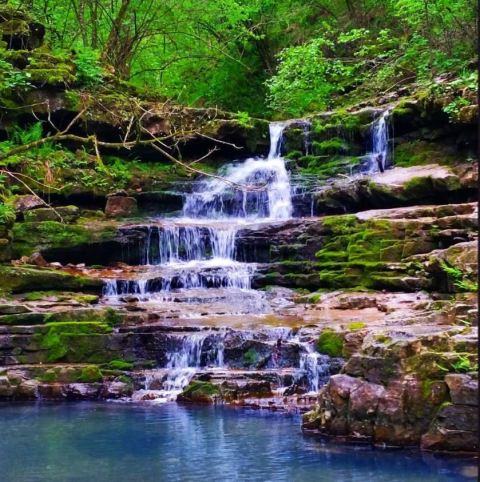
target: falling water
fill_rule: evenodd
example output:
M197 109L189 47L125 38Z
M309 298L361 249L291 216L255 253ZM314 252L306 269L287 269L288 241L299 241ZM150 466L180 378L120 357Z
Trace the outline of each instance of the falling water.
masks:
M388 165L389 132L388 120L390 112L387 108L374 122L372 128L372 151L367 156L368 158L367 173L384 172Z
M329 357L315 352L309 345L303 345L305 348L305 352L300 355L300 366L296 378L305 377L307 382L309 392L318 392L322 379L326 377L329 373Z
M214 368L221 368L224 364L224 342L225 332L216 333L207 332L184 335L171 335L171 340L173 347L167 353L166 373L161 370L153 370L146 372L145 387L147 391L155 390L155 397L157 401L174 400L179 393L186 387L198 371L207 367Z
M289 382L302 387L310 393L318 392L319 388L325 383L330 372L330 357L317 353L310 340L303 340L299 334L294 334L292 329L283 327L265 329L261 333L249 330L232 332L228 330L216 331L208 330L196 333L170 335L166 357L165 368L146 371L145 391L155 391L155 398L163 400L172 400L182 391L199 372L211 372L217 369L228 369L232 362L230 358L225 359L225 345L230 334L240 347L244 343L248 344L251 340L261 339L272 347L270 369L276 369L282 366L285 361L277 347L286 344L298 346L295 350L284 352L286 353L299 352L293 377ZM289 388L285 385L282 389ZM233 360L235 364L235 354Z
M104 295L112 297L127 294L148 295L149 290L166 291L177 289L223 287L249 289L255 265L238 262L236 258L235 241L237 230L248 220L261 221L291 218L293 212L290 179L281 155L283 134L287 123L271 123L270 128L270 150L267 158L253 158L228 166L221 179L207 178L198 183L193 192L187 195L183 209L183 216L149 229L143 248L143 265L167 267L170 271L161 275L161 281L105 281Z
M283 132L287 123L271 123L270 128L270 150L267 159L255 158L250 158L241 163L229 165L222 175L223 179L210 178L199 183L196 190L187 197L182 214L188 218L227 219L240 219L245 218L257 220L262 219L285 219L291 217L293 211L289 176L285 166L285 162L281 155Z
M128 280L106 279L105 278L102 292L103 296L114 298L119 296L128 294L139 295L140 298L146 298L147 296L148 279Z

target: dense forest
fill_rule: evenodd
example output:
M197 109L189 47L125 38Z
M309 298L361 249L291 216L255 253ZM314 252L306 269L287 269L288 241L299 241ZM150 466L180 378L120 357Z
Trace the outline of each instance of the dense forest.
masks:
M355 103L378 92L389 92L401 85L414 83L427 88L438 75L458 75L459 85L474 85L476 1L472 0L364 0L360 1L340 0L220 0L216 2L135 0L108 1L98 0L8 0L6 9L22 9L46 27L47 41L43 48L51 57L32 59L31 66L49 62L57 64L56 81L91 89L99 88L110 79L130 84L142 91L171 98L188 105L211 106L261 117L280 116L301 116L306 113ZM18 70L18 60L3 48L1 70L3 96L10 89L26 89L36 79ZM70 61L76 66L73 72L69 67Z

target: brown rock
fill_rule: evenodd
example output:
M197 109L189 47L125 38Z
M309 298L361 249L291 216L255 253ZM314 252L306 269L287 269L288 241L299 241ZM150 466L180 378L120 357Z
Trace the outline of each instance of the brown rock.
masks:
M428 432L422 436L421 443L422 448L428 450L469 451L469 452L478 450L479 444L478 433L477 429L478 425L478 413L476 407L465 405L455 405L449 404L440 409Z
M102 397L110 399L116 399L131 396L133 392L133 388L131 384L126 383L118 381L116 381L109 383L105 384L102 390Z
M40 253L36 252L31 255L28 259L28 264L37 265L35 266L44 267L48 265L48 263L47 262Z
M363 331L356 331L354 332L346 333L344 337L344 341L342 354L344 358L351 358L352 354L360 350L366 333Z
M137 212L137 202L135 198L126 196L112 196L107 198L107 204L106 202L105 212L106 216L111 217L122 217L132 215Z
M450 392L451 401L455 404L477 406L478 402L478 380L477 380L466 374L449 374L444 378Z
M6 376L1 376L0 379L0 399L3 398L8 398L12 396L14 392L14 389L11 384L9 380Z
M381 385L365 382L364 382L350 392L350 403L349 408L350 416L357 419L372 418L376 415L378 405L380 400L385 392L385 388Z
M35 400L37 396L37 389L39 382L35 380L24 380L16 387L15 394L15 398L21 400Z
M63 385L62 393L64 397L70 400L93 400L98 398L100 392L101 384L97 383L71 383Z
M356 389L361 385L362 381L356 378L346 375L340 374L331 377L328 386L328 392L331 398L333 403L337 409L340 409L347 405L350 395L351 391Z
M23 195L17 197L14 204L15 210L18 212L22 212L37 208L46 205L41 199L36 196L32 195Z

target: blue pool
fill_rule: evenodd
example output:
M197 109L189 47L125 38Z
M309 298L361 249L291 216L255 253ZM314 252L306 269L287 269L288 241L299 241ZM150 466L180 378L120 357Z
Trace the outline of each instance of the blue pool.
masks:
M152 406L113 403L107 404L85 403L51 404L0 404L0 481L5 482L79 482L262 481L402 482L465 481L475 480L476 460L469 458L452 458L413 451L372 449L366 446L341 445L323 442L314 437L302 434L298 417L281 414L220 407L188 407L171 404Z

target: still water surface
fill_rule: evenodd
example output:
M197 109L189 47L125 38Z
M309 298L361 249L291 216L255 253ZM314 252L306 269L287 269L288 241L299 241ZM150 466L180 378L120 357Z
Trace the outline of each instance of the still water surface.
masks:
M170 404L155 406L109 403L82 403L61 404L0 404L0 481L5 482L185 482L207 481L392 482L474 481L475 460L469 459L440 457L415 451L377 450L362 446L346 446L323 442L311 436L301 435L299 417L275 413L248 411L222 407L187 407Z

